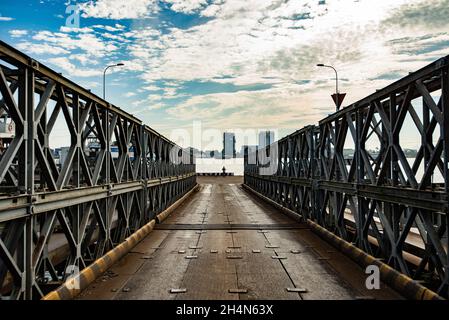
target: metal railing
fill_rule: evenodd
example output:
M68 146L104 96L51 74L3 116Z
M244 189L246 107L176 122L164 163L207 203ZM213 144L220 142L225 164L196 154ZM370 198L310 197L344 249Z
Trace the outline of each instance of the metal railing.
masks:
M449 273L448 247L449 135L449 57L445 57L373 94L321 120L317 126L308 126L253 154L245 153L245 184L259 193L296 212L306 219L311 219L340 237L353 243L366 252L384 260L388 264L405 274L421 281L442 295L448 297ZM419 149L410 156L402 143L412 137L414 132L418 138ZM263 174L261 170L274 166L274 174Z
M80 270L118 244L173 203L196 185L195 167L192 150L183 150L133 116L105 101L50 69L0 41L0 114L7 129L0 139L0 299L29 299L38 298L68 278L73 270ZM58 154L51 148L53 139L58 139L55 127L61 125L67 130L70 141L65 151Z

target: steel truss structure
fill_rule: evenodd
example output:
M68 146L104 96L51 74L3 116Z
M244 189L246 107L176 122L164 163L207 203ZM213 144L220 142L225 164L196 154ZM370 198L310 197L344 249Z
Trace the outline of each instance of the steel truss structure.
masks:
M0 159L0 299L36 299L64 281L74 270L82 269L124 240L128 236L168 207L196 185L195 166L191 149L183 150L133 116L114 106L4 43L0 41L0 116L11 121L15 128L15 135L8 140L3 138ZM54 153L50 147L58 134L54 132L59 120L68 131L70 138L69 146L64 161L57 165ZM87 148L88 140L97 142L98 147L93 154ZM112 146L117 149L115 157L111 151Z
M321 120L318 126L308 126L280 140L275 148L271 146L274 161L277 167L275 175L263 175L260 170L267 166L260 154L269 155L269 147L258 151L257 155L245 154L245 184L259 193L296 212L306 219L311 219L340 237L354 243L364 251L381 259L403 273L424 283L442 295L448 297L449 273L448 246L449 136L449 57L445 57L367 97ZM419 149L413 158L407 158L404 144L413 130L417 133ZM353 149L353 155L348 155L348 147ZM370 150L370 146L377 145L376 151ZM434 176L439 176L440 181L434 181Z

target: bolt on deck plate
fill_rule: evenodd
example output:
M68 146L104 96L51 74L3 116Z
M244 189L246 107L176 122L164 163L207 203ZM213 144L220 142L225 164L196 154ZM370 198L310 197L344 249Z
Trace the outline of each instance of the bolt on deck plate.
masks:
M269 248L279 248L279 246L277 245L267 245L264 247Z
M298 254L302 252L299 250L298 250L293 249L289 251L294 254Z
M185 254L186 252L186 250L179 250L178 253L181 254Z
M255 253L261 253L261 250L255 249L253 249L252 252Z
M270 257L273 259L287 259L287 257L283 256L274 256L276 255Z
M170 293L175 294L179 293L183 293L187 292L187 289L185 288L171 288L170 291Z
M269 233L269 231L263 230L260 230L256 232L260 233Z
M210 250L210 253L218 253L218 250Z
M189 259L196 259L199 257L195 255L189 255L191 256L187 256L184 258Z
M242 259L243 257L242 256L234 255L229 255L225 258L230 259Z
M248 293L248 290L246 289L240 289L236 288L238 289L229 289L228 292L231 293L236 293L243 294Z
M374 297L370 296L357 296L353 298L356 300L377 300Z
M202 246L189 246L189 249L202 249Z
M298 288L294 287L296 288L286 288L287 292L303 293L305 293L309 291L305 288Z

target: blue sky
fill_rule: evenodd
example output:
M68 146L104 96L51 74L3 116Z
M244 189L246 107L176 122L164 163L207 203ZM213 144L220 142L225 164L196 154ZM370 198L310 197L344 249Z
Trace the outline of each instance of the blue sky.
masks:
M449 0L295 0L100 0L94 1L2 0L0 4L0 39L21 50L101 96L102 69L110 63L125 62L125 67L113 70L108 75L108 100L136 116L170 138L174 128L191 130L193 121L201 120L203 128L212 128L220 130L254 128L275 128L283 136L306 125L315 123L334 109L330 94L334 88L333 70L314 67L320 62L337 66L341 79L341 90L348 93L345 103L353 102L405 75L449 53ZM80 6L80 25L76 27L66 22L71 13L66 13L67 6L75 4ZM416 146L417 135L409 134L403 141L404 145Z

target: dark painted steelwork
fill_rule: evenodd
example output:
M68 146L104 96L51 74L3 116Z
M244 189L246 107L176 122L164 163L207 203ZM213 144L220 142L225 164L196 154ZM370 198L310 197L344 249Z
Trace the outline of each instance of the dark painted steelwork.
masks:
M265 196L326 228L338 236L353 243L366 252L382 259L391 266L414 279L420 280L443 296L448 297L449 275L448 245L449 137L449 57L445 57L422 69L331 115L320 121L318 126L308 126L284 138L269 148L258 150L256 154L245 154L245 184ZM414 158L407 158L404 147L401 143L409 130L416 130L421 139L416 144L421 145ZM275 174L265 175L259 171L265 167L262 155L267 156L270 152L276 154L269 164L276 166ZM345 154L345 149L349 144L354 150L353 155ZM441 175L443 181L433 182L433 174ZM375 151L369 150L374 140L379 147Z
M12 136L1 141L2 148L0 158L0 299L37 299L68 278L72 269L82 269L114 247L177 200L196 185L195 165L192 151L183 150L133 116L103 100L95 95L4 43L0 41L0 116L13 121L15 132ZM57 164L51 147L55 128L61 121L70 134L70 144L63 162ZM97 146L94 150L88 148L88 141L94 141Z

